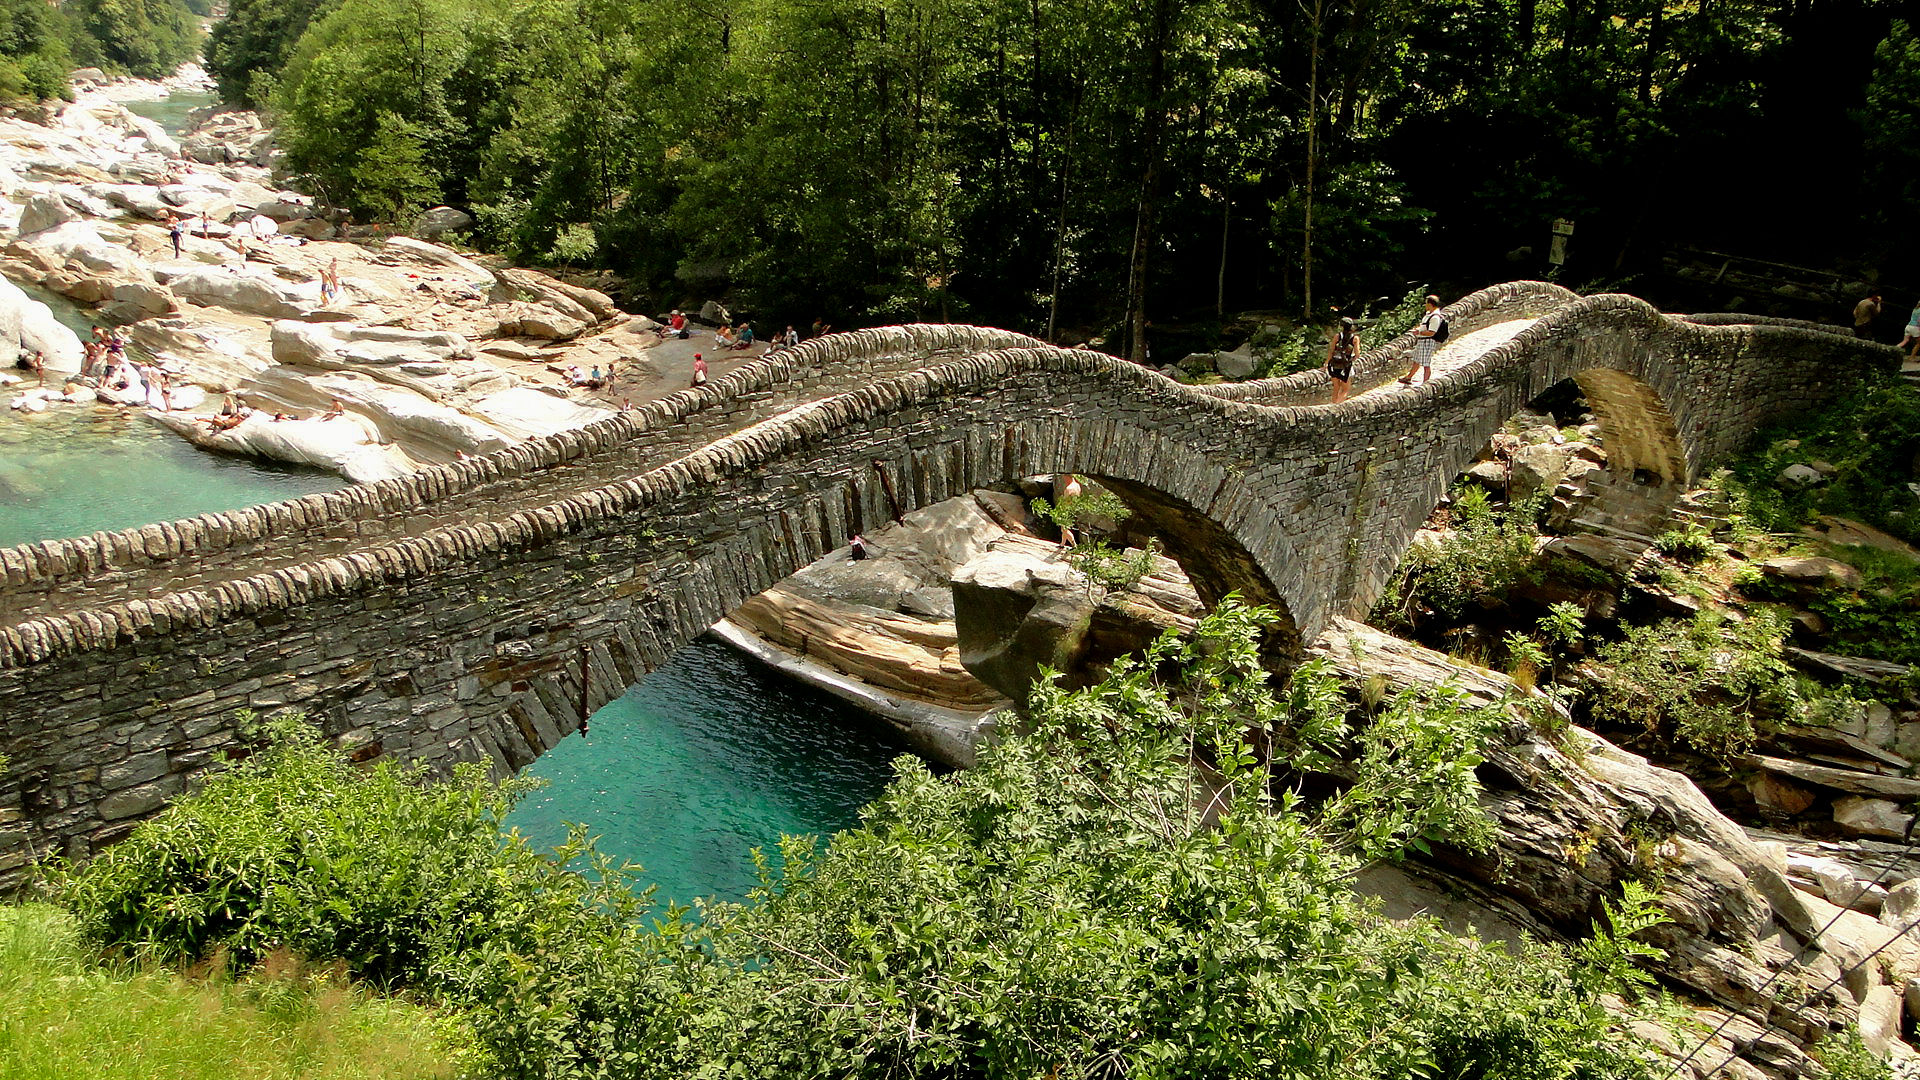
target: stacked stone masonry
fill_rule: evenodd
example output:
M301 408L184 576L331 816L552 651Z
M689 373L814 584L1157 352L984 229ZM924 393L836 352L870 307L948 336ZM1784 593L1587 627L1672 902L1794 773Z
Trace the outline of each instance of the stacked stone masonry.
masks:
M1192 388L1095 352L1057 349L1003 330L919 325L836 335L751 363L724 379L592 426L392 481L258 508L0 551L0 750L12 764L0 781L0 886L19 883L32 860L55 852L80 857L129 830L243 741L237 714L298 708L362 757L394 754L442 769L477 759L501 773L520 768L740 603L876 524L952 496L1038 474L1077 471L1110 486L1163 535L1208 603L1233 591L1284 614L1269 647L1284 661L1336 616L1366 610L1450 481L1510 416L1548 387L1573 378L1603 426L1614 490L1660 505L1764 424L1863 372L1897 365L1895 351L1804 326L1689 323L1626 296L1579 297L1549 284L1516 282L1475 293L1450 309L1456 334L1515 319L1535 320L1509 342L1423 387L1326 404L1324 373L1222 387ZM1362 359L1362 386L1390 380L1411 342L1404 337Z

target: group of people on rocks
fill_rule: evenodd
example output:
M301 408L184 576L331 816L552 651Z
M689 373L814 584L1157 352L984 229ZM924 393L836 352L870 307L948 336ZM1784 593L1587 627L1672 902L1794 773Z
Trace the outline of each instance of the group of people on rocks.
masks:
M758 343L750 321L742 320L735 325L723 319L715 331L713 348L725 350L746 350ZM660 339L672 338L684 340L691 337L692 330L684 313L675 308L653 331ZM768 353L797 346L802 339L796 327L790 324L769 344ZM708 363L701 352L693 356L691 386L697 387L707 383L709 372ZM818 337L831 332L832 326L816 318L811 336Z
M221 408L216 415L196 418L209 425L211 432L224 432L236 427L259 411L236 399L235 394L229 393L225 397ZM347 406L337 397L332 397L326 412L307 418L323 421L337 419L345 414ZM271 422L286 422L302 419L282 411L276 411L267 418Z

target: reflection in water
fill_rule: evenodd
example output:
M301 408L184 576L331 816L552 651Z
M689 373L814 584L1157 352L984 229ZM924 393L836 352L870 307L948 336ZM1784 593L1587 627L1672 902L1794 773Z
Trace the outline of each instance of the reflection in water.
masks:
M643 864L642 880L660 883L657 899L684 902L706 894L737 900L756 884L750 851L760 845L772 856L781 833L826 835L856 824L859 809L878 795L891 776L890 761L905 751L870 718L836 700L772 674L718 642L703 639L683 648L668 663L593 716L588 737L569 736L526 770L553 783L528 797L507 820L544 849L565 839L565 822L583 823L608 854Z

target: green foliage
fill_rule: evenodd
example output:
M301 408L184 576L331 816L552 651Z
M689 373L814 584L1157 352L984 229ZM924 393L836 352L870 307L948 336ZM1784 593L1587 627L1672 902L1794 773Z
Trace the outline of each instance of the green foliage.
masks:
M1813 1054L1822 1068L1823 1080L1892 1080L1896 1076L1889 1061L1881 1059L1868 1048L1857 1031L1850 1028L1842 1032L1834 1033L1821 1042Z
M271 746L220 774L59 884L59 893L89 940L145 958L181 963L221 954L234 969L245 969L282 947L308 959L344 959L355 974L380 984L433 987L459 977L463 954L503 936L518 940L521 912L561 903L630 913L640 900L620 887L617 873L605 886L565 872L515 839L501 840L500 823L523 783L489 784L475 766L463 769L447 783L428 785L421 773L386 762L364 771L348 763L296 716L271 722Z
M573 223L562 227L556 234L553 245L547 256L550 262L567 266L577 266L590 264L598 250L598 242L591 226L583 223Z
M1057 504L1042 497L1033 499L1030 505L1035 515L1063 529L1074 529L1095 517L1117 522L1123 521L1132 514L1131 509L1117 495L1104 490L1063 497Z
M1578 648L1585 635L1584 627L1586 614L1579 605L1565 600L1550 605L1547 613L1538 620L1537 627L1548 641L1564 648Z
M181 63L194 57L200 43L199 18L180 0L72 0L61 8L73 27L72 54L77 61L148 78L165 78Z
M1159 551L1157 541L1150 540L1144 549L1121 549L1100 539L1078 543L1068 550L1068 563L1095 587L1110 591L1123 591L1131 588L1153 571L1155 558Z
M301 36L312 22L325 17L334 5L328 0L227 0L227 14L210 29L205 54L206 68L216 78L222 97L231 104L258 107L267 104L271 83L289 61Z
M1739 758L1752 745L1757 722L1769 717L1802 721L1816 692L1802 686L1782 654L1788 623L1776 611L1762 608L1737 621L1709 609L1688 620L1626 627L1623 639L1600 647L1597 658L1610 669L1594 695L1594 712L1606 720L1643 727L1650 734L1681 740L1701 752L1727 762Z
M1711 534L1707 529L1695 524L1686 524L1664 532L1655 541L1655 547L1664 554L1684 563L1692 564L1704 561L1716 548Z
M1622 895L1619 902L1605 902L1606 924L1594 920L1592 934L1577 947L1575 953L1598 991L1638 996L1657 985L1654 977L1641 966L1642 961L1664 959L1665 951L1634 939L1633 934L1672 921L1659 906L1657 894L1640 881L1628 880L1622 883Z
M1482 746L1499 722L1497 710L1469 707L1462 692L1445 685L1431 688L1410 688L1394 696L1360 735L1354 783L1326 808L1326 819L1350 831L1355 852L1365 860L1398 858L1405 850L1427 852L1429 839L1443 839L1452 846L1475 853L1490 850L1496 837L1492 821L1476 801L1480 788L1473 772L1484 759Z
M1449 619L1458 618L1470 608L1503 606L1507 593L1531 574L1545 496L1536 496L1501 513L1491 509L1485 489L1465 484L1456 487L1448 519L1452 529L1439 544L1420 544L1411 549L1402 566L1403 580L1397 591L1396 602L1403 613L1427 607Z
M1360 861L1439 841L1481 850L1491 839L1473 770L1489 719L1448 691L1397 697L1357 733L1341 690L1322 663L1306 664L1278 694L1258 661L1266 613L1225 602L1186 639L1167 636L1087 689L1035 688L1032 730L996 741L971 771L938 778L911 758L856 828L825 844L789 837L751 902L656 914L646 926L618 868L575 875L492 833L510 792L468 777L435 789L392 767L358 771L308 737L293 735L178 803L67 883L90 939L159 955L194 956L216 946L251 955L278 945L394 974L460 1008L491 1074L509 1077L1121 1075L1273 1078L1475 1076L1496 1080L1626 1080L1654 1075L1589 989L1594 976L1560 949L1504 949L1377 917L1348 887ZM1314 814L1290 788L1296 770L1325 768L1338 756L1356 760L1348 785ZM1634 955L1623 946L1605 958L1614 981ZM591 858L577 842L559 860Z
M6 1018L0 1073L7 1080L58 1077L62 1080L122 1080L130 1076L193 1080L226 1080L241 1076L263 1080L378 1080L385 1077L434 1078L455 1076L457 1055L441 1040L441 1021L422 1005L362 992L280 955L270 967L244 979L190 979L168 970L99 962L64 913L40 903L0 907L0 1011Z
M59 9L34 0L0 0L0 100L40 100L72 96L68 78L72 63L68 42L72 29Z

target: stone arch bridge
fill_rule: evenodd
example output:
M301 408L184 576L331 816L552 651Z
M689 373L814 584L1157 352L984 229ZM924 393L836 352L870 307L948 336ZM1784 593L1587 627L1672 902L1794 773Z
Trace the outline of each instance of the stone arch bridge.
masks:
M1070 471L1098 478L1158 529L1207 602L1234 590L1283 613L1272 647L1294 652L1334 615L1368 608L1450 480L1521 405L1566 379L1577 380L1601 424L1611 472L1595 508L1659 506L1763 425L1861 372L1894 365L1895 351L1810 326L1731 316L1672 318L1627 295L1578 296L1552 285L1523 282L1491 287L1452 306L1453 347L1499 342L1421 388L1393 386L1412 340L1408 336L1362 357L1354 400L1331 406L1324 373L1197 389L1094 352L1059 349L1013 333L963 326L909 326L840 334L757 360L723 379L591 426L397 479L261 507L0 551L0 754L0 886L19 882L29 861L55 851L80 857L131 828L240 742L235 712L297 706L361 755L396 754L444 767L465 759L516 770L736 606L870 526L939 500L1031 475Z

